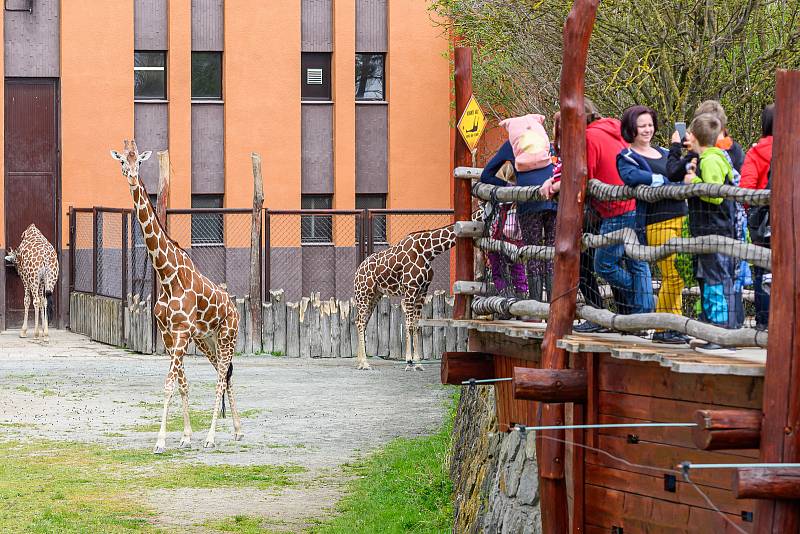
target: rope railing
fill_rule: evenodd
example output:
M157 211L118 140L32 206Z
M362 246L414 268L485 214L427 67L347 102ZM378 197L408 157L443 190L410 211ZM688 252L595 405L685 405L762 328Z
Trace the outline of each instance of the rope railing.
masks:
M591 321L609 329L627 332L634 332L652 329L673 330L683 334L729 347L757 347L766 348L768 341L768 335L766 331L749 328L729 329L713 325L683 316L669 313L650 313L623 315L585 305L579 305L575 313L578 318ZM548 318L550 305L534 300L522 300L497 296L474 298L472 306L473 313L477 315L501 314L519 317Z
M475 240L475 245L485 252L497 252L505 255L511 261L515 263L520 263L525 262L531 259L546 260L552 260L555 254L554 247L530 245L520 247L509 242L490 238L480 238Z
M472 195L480 199L489 202L516 202L545 201L549 200L540 193L540 186L500 186L479 182L475 182L472 187Z
M602 248L623 243L626 256L639 261L653 262L670 256L676 253L699 254L723 254L750 262L767 270L771 269L771 250L732 238L716 235L712 235L689 238L670 238L663 245L655 246L641 245L635 230L631 228L625 228L602 235L583 234L583 244L590 248Z
M711 184L707 183L667 185L655 187L641 185L634 187L609 185L593 178L587 184L587 194L597 200L602 201L624 200L635 199L651 203L664 200L685 200L698 197L712 197L722 198L750 205L770 205L771 190L756 190L721 184Z

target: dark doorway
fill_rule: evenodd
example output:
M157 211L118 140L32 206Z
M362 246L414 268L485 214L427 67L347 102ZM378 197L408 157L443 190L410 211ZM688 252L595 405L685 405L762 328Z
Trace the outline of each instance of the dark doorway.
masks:
M8 247L15 247L20 243L22 233L31 223L35 224L55 248L61 258L58 229L59 196L58 103L57 79L15 79L7 78L5 82L5 189L5 242ZM6 267L5 307L7 329L21 326L24 309L23 283L14 269ZM54 308L50 322L59 315L58 289L54 293ZM32 325L33 311L29 311L29 325Z

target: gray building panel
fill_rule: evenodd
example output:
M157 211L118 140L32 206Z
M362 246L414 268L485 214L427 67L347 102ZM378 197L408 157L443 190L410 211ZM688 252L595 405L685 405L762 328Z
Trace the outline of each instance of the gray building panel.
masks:
M355 116L356 122L356 194L388 194L388 109L387 105L371 104L357 104Z
M271 249L270 274L270 283L268 289L274 290L283 289L285 293L286 302L298 302L302 295L303 286L302 275L302 247L276 247Z
M387 0L356 0L356 52L387 52L388 47L387 30Z
M335 269L336 283L336 299L345 300L354 296L353 285L355 274L358 267L358 247L335 247L336 259Z
M223 51L224 47L224 0L192 0L191 5L192 51ZM242 9L246 9L245 5Z
M333 39L332 35L333 29L333 0L302 0L301 11L301 50L304 52L333 52Z
M54 78L60 76L60 39L59 0L35 0L31 14L27 11L4 11L4 56L6 77L49 77ZM16 0L7 0L6 7L13 9L27 8L29 3Z
M134 0L134 50L149 51L164 51L168 49L168 0Z
M333 106L329 104L303 104L301 108L301 141L302 145L301 160L301 190L303 194L333 194L334 190L333 123Z
M335 246L303 246L302 251L302 288L303 296L307 296L314 292L319 292L321 299L325 300L336 296L336 275L335 268L330 268L335 266Z
M137 102L134 106L134 134L139 151L152 150L153 154L150 159L142 163L140 170L140 177L149 193L157 194L159 175L157 152L168 149L168 103L153 103Z
M224 106L220 104L192 104L192 140L192 194L224 194L225 183L224 178Z

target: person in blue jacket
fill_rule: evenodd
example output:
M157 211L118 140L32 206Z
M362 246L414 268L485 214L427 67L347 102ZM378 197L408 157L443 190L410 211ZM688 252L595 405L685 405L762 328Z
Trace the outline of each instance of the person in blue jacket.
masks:
M517 215L524 243L528 245L554 246L557 203L553 201L536 201L532 202L519 203L517 207ZM552 262L532 259L527 262L528 285L530 299L543 300L543 290L545 290L549 300L552 280ZM495 176L506 162L515 163L514 153L510 142L506 141L492 158L485 166L480 178L481 182L505 187L511 184ZM553 164L542 168L524 172L520 172L515 169L517 186L540 186L553 175Z
M651 144L657 128L657 113L647 106L636 105L625 110L621 119L621 134L630 147L621 151L617 158L617 166L622 182L631 187L642 185L654 187L670 184L667 175L668 150ZM666 200L650 203L637 200L637 227L641 243L657 247L673 237L681 237L688 210L686 201ZM656 263L661 274L661 283L656 308L657 312L682 315L682 294L684 282L675 265L676 255L672 254ZM689 338L675 331L656 331L652 341L676 344L687 343ZM645 287L638 289L649 294L652 302L652 282L648 280Z

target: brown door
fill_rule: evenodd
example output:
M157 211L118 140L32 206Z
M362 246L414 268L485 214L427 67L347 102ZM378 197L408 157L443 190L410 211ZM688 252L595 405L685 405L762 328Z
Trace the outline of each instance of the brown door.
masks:
M60 257L60 246L58 238L58 129L57 125L58 109L57 79L12 79L5 80L5 212L5 241L8 247L16 247L20 242L22 232L33 222L54 246ZM23 285L15 270L7 268L5 293L6 327L13 328L21 325L24 308ZM58 291L54 291L54 316L57 317L58 303ZM30 310L29 323L34 319Z

